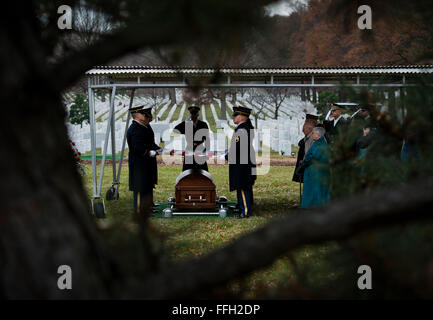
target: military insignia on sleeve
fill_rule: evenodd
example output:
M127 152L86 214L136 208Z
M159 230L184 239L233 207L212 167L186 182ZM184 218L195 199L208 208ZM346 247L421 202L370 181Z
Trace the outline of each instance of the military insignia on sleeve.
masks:
M239 136L236 136L236 142L239 142L240 138Z

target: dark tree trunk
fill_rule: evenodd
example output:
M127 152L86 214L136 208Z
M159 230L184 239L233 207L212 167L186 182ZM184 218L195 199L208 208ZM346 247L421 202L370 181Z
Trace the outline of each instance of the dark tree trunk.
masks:
M2 100L12 107L5 110L7 115L1 118L0 135L2 143L0 148L2 156L0 165L5 175L1 190L2 200L0 204L1 219L0 244L0 254L5 260L0 263L1 287L6 298L104 298L110 296L110 284L109 279L113 277L113 270L99 237L87 205L88 201L75 166L72 152L69 148L64 121L64 112L59 101L35 95L47 89L42 87L37 88L28 82L22 89L23 94L19 101L15 99ZM57 270L60 265L69 265L72 269L73 291L60 291L57 286ZM8 119L14 119L13 126L8 125ZM23 116L23 110L28 111L30 116ZM32 101L31 106L24 101ZM33 83L38 83L36 76Z
M0 190L0 297L7 298L104 298L111 296L112 279L116 279L113 264L107 254L89 210L87 197L84 190L81 179L76 169L72 151L69 145L65 123L65 110L61 103L60 93L53 89L56 79L47 79L45 63L38 46L30 41L33 51L27 50L25 40L29 40L33 35L28 34L32 29L22 23L5 24L12 30L0 30L0 59L2 66L0 99L5 107L0 118L0 167L4 175ZM58 277L57 270L60 265L69 265L72 270L72 290L59 290L57 284ZM7 31L10 35L15 33L17 37L7 37ZM27 17L15 17L17 22ZM34 55L29 60L29 54Z
M236 104L237 100L237 91L238 90L234 89L232 91L232 103Z
M221 120L227 120L226 113L226 92L225 90L221 90Z
M301 88L301 101L306 101L305 88ZM302 82L303 84L303 81Z
M175 88L170 88L169 90L168 88L169 97L172 104L177 104L176 94L175 92Z

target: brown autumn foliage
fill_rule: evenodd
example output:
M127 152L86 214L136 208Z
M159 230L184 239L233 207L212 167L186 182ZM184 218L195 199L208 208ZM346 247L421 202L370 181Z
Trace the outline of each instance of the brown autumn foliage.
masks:
M144 50L137 54L132 54L116 60L114 64L127 65L158 65L173 64L178 65L250 67L313 66L395 65L422 64L433 63L432 56L433 31L430 25L431 18L423 13L426 0L420 0L414 3L408 3L402 0L361 1L335 0L310 0L306 6L300 6L289 16L275 16L265 18L265 23L252 28L249 37L236 41L236 45L227 52L220 48L211 48L207 46L185 47L173 61L169 50L159 48L155 50ZM357 23L360 16L357 12L358 6L364 4L370 5L373 17L373 30L358 30ZM213 54L209 55L210 50Z
M344 10L335 10L336 1L328 0L311 0L306 10L293 14L291 18L299 19L299 28L291 33L288 51L288 65L329 66L334 65L351 66L355 65L398 65L422 63L421 58L427 49L425 45L432 41L428 32L424 27L422 19L417 19L400 11L401 14L389 14L385 5L379 7L372 3L373 25L372 30L360 30L357 26L357 21L360 16L357 12L357 6L355 5Z

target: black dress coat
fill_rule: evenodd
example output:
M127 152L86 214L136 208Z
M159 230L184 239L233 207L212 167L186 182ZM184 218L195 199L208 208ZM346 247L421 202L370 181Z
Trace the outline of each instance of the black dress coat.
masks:
M298 145L299 149L298 150L297 160L295 170L293 176L292 181L297 182L303 183L303 176L304 168L300 168L302 160L304 159L305 153L305 139L303 138L299 141Z
M238 125L234 132L231 142L229 152L226 158L229 162L229 179L230 191L245 189L252 187L254 185L256 178L256 161L254 149L252 144L254 137L253 131L250 129L255 129L249 120ZM244 145L245 138L247 142Z
M200 145L204 144L204 148L200 147L204 154L209 147L210 147L209 128L206 122L199 120L197 120L196 124L193 128L193 141L187 141L191 139L186 139L186 151L195 151ZM208 171L208 166L206 162L202 164L197 163L192 155L193 164L186 164L185 162L186 155L183 159L183 171L190 169L200 169ZM186 131L186 123L184 120L173 129L176 130L181 134L185 135ZM207 134L199 139L195 140L195 135L197 131L201 130L201 128L205 130Z
M127 140L129 148L129 157L128 161L129 165L129 190L145 193L152 192L154 187L157 183L157 164L156 157L150 157L149 152L151 150L157 150L161 148L154 143L154 133L150 125L146 126L142 125L135 121L132 121L132 123L128 129L127 134Z
M347 129L349 123L346 119L342 118L340 118L335 126L334 125L334 121L336 120L324 120L323 122L326 132L325 136L327 141L331 143L336 136L340 133Z

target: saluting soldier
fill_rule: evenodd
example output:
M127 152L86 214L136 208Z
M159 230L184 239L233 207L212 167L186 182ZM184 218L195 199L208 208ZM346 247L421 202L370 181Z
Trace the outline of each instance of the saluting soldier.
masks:
M156 155L161 153L162 149L154 142L154 132L150 125L153 118L151 113L151 109L144 106L129 108L133 119L127 133L127 140L129 148L129 188L133 193L134 212L149 215L152 213L153 199L153 190L157 182L157 166Z
M331 107L331 113L329 117L329 119L323 121L323 124L325 128L326 132L326 138L330 143L332 142L334 137L347 128L348 124L348 123L342 116L342 109L339 105L335 104L334 103Z
M233 122L237 125L232 138L230 148L226 158L229 162L229 179L230 191L236 191L238 205L240 209L240 215L235 218L248 218L252 215L253 193L253 188L256 178L256 165L255 152L252 144L254 137L253 126L249 118L252 109L244 107L233 107Z
M207 123L198 119L200 108L196 106L192 106L188 108L190 114L189 119L180 123L173 129L186 136L185 137L186 141L186 150L183 160L183 171L190 169L200 169L208 171L208 166L206 161L205 152L210 149L209 128ZM193 152L199 151L204 156L194 156Z

